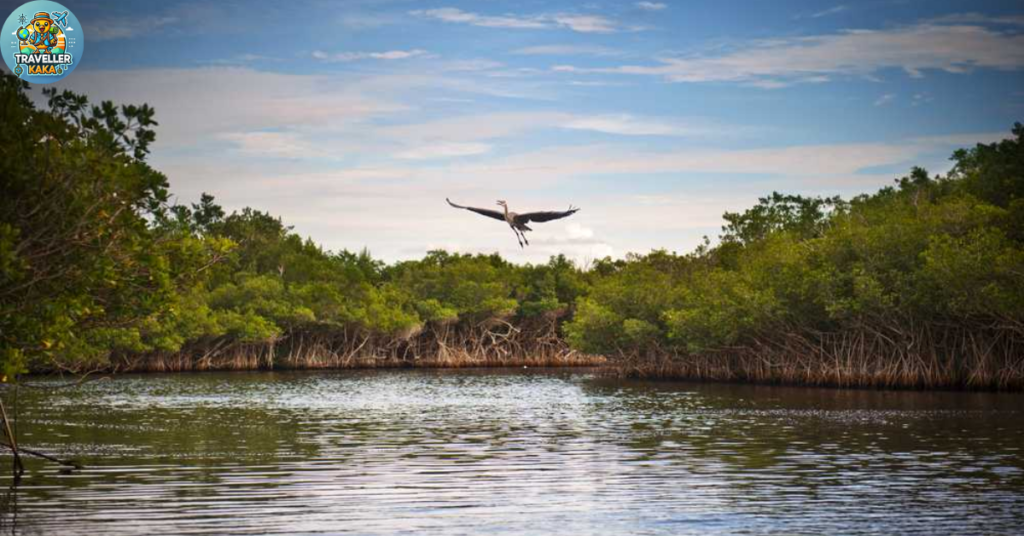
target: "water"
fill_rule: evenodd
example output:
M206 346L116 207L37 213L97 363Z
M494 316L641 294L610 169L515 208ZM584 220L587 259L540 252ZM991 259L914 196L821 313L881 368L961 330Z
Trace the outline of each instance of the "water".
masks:
M1024 396L1007 394L880 392L610 380L588 372L462 370L148 375L125 376L52 392L20 391L19 434L24 446L84 461L88 468L63 475L56 466L32 460L22 484L12 489L7 456L0 482L0 531L5 534L536 534L557 532L567 534L1021 534L1024 527Z

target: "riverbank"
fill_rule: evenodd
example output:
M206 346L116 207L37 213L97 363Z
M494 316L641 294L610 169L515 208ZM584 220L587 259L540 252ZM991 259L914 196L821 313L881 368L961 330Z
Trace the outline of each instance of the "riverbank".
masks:
M1013 338L1002 344L986 344L983 351L967 352L967 346L911 350L861 338L833 336L815 346L795 341L787 347L738 348L697 354L649 353L625 353L609 356L577 352L560 339L543 348L533 344L534 352L509 344L471 348L420 342L391 346L388 352L365 342L347 350L324 344L301 346L285 344L238 345L226 349L199 351L195 348L171 354L153 354L113 360L109 371L119 373L281 370L324 370L419 368L455 369L462 368L581 367L598 368L613 376L645 379L862 389L1012 391L1024 391L1024 351Z
M571 351L556 355L530 356L510 356L490 355L474 356L465 352L454 352L445 357L433 357L410 359L376 356L345 356L329 355L299 359L271 360L266 351L247 356L239 355L224 359L207 359L197 360L191 357L177 354L164 356L153 356L134 362L127 362L113 367L114 372L173 372L255 370L312 370L357 369L422 368L456 368L583 367L605 367L609 365L608 358Z
M746 346L682 355L663 351L623 354L612 360L623 375L635 377L852 388L1024 391L1024 341L1013 332L974 331L953 327L940 333L921 332L904 338L875 336L862 332L819 334L814 336L782 335Z
M578 351L562 333L565 325L553 316L542 320L519 321L494 318L478 323L459 322L437 323L396 336L327 327L298 329L266 342L242 343L230 337L201 339L182 346L179 351L111 355L106 370L113 372L162 372L416 368L541 367L600 367L611 375L634 378L849 388L890 389L1024 391L1024 341L1011 330L973 330L959 327L907 330L887 336L862 330L833 333L783 333L719 349L690 352L647 346L641 350L627 348L605 353Z
M595 367L608 365L605 356L585 353L572 348L558 336L556 318L551 318L544 322L528 322L515 325L505 321L493 321L474 325L446 324L436 325L399 337L341 330L300 330L266 343L239 343L229 338L214 339L186 345L179 351L117 356L111 358L111 369L120 372L171 372L227 370L305 370L330 369L421 368L519 367Z

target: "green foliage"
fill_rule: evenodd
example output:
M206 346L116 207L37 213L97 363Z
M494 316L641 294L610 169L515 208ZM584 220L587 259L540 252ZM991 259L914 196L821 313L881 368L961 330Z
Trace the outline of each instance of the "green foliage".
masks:
M625 331L623 318L609 307L601 304L598 298L584 298L580 301L573 321L565 326L565 333L570 344L584 352L613 354L622 350L627 341Z
M154 111L148 106L90 105L84 96L48 90L49 110L36 110L25 96L25 83L5 74L0 81L0 99L4 129L0 129L2 195L0 205L0 371L11 378L27 370L82 369L107 366L112 355L128 359L150 353L186 351L192 345L268 344L299 331L342 334L354 331L401 337L428 323L474 322L517 315L528 317L565 312L587 288L584 274L562 256L542 266L515 267L494 255L463 255L433 252L422 260L386 266L366 251L331 253L293 233L280 219L249 207L227 215L208 193L191 205L170 204L165 176L146 165L145 158L155 137Z
M1013 137L1002 141L990 144L978 144L975 148L957 150L952 159L957 163L950 176L961 182L964 190L984 201L1000 207L1007 207L1014 203L1024 199L1024 183L1021 179L1021 171L1024 167L1024 152L1021 148L1024 144L1024 125L1018 122L1014 124L1012 131Z
M207 258L201 238L168 236L151 224L168 201L166 177L149 167L144 160L154 136L153 110L146 105L116 107L109 101L90 107L85 97L47 88L48 110L37 110L25 96L26 83L10 75L0 75L0 151L0 271L0 357L5 371L23 371L28 367L77 369L103 365L113 349L147 350L143 324L163 312L182 286L194 280Z
M585 271L560 255L541 265L515 266L497 256L430 251L423 259L385 265L365 251L332 253L299 236L278 218L249 207L227 215L208 193L189 206L169 204L166 178L144 162L156 124L149 106L90 106L83 96L47 91L49 110L36 110L25 96L25 84L11 75L0 76L0 187L0 373L9 379L32 369L103 367L112 355L130 359L148 353L187 351L191 345L272 344L291 334L314 331L347 339L349 333L403 338L426 327L485 325L496 317L518 322L564 318L563 331L570 344L585 352L628 355L665 350L682 354L749 345L788 333L818 333L853 328L930 323L1002 326L1024 333L1024 126L1014 125L1014 138L954 153L955 168L947 177L932 177L918 167L889 187L847 202L837 197L812 198L774 193L743 213L726 213L722 238L715 247L708 241L687 256L659 250L618 260L600 259Z
M824 198L812 198L781 194L774 191L768 198L760 198L758 204L742 213L725 213L723 217L728 223L723 229L723 242L736 241L747 244L766 238L769 234L782 231L791 232L802 238L811 238L820 235L825 229L833 213L845 211L847 204L838 197Z
M727 226L718 247L704 246L688 257L659 253L599 264L593 288L565 329L571 343L581 350L626 353L643 350L653 343L686 353L750 345L784 336L866 328L876 332L916 325L996 326L1024 334L1024 127L1017 123L1012 139L955 153L956 167L947 177L931 177L921 167L873 195L859 196L848 203L838 198L809 198L773 194L745 213L726 213Z
M409 261L396 265L389 273L394 283L408 292L415 304L433 299L441 310L453 311L459 318L474 319L509 316L517 310L518 301L511 297L513 267L495 255L468 255L452 254L442 251L431 251L422 261ZM429 310L436 310L437 305L432 304L420 307Z

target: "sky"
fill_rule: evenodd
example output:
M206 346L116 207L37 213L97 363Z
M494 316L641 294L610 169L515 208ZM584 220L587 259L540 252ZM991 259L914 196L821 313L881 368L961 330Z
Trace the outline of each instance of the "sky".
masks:
M85 50L77 70L56 85L102 100L154 105L160 125L149 162L167 175L178 203L191 203L208 191L229 211L251 206L280 217L298 233L332 250L365 248L386 262L421 257L430 249L501 254L513 262L542 262L561 252L580 262L654 249L686 252L720 232L723 211L742 211L773 191L810 195L854 195L878 190L917 165L943 174L953 149L1007 137L1014 121L1024 121L1024 3L1017 1L870 0L850 2L688 0L567 2L433 1L66 2L84 27ZM490 208L503 198L515 212L583 207L569 219L534 225L529 247L521 250L506 224L446 206L445 197L461 204ZM4 17L18 5L4 1Z

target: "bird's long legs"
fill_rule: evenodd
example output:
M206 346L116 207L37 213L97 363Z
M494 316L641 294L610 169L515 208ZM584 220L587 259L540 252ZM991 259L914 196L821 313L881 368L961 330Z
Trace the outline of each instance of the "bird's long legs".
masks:
M521 239L520 240L519 232L515 227L511 227L511 228L516 236L517 240L518 241L521 248L524 248L523 243Z

